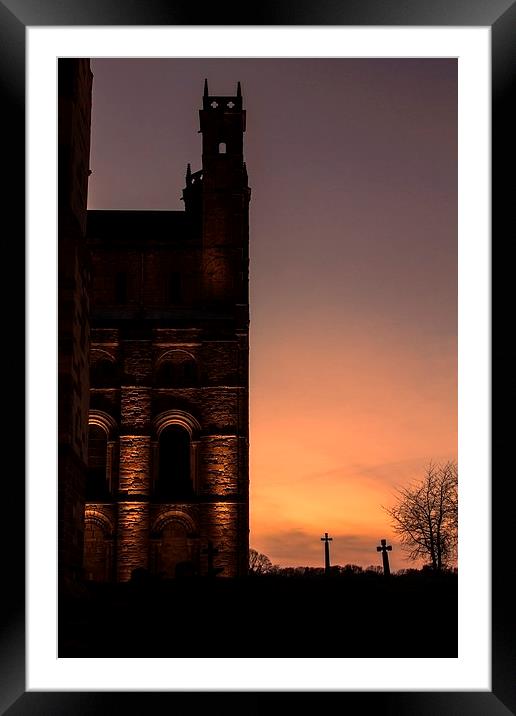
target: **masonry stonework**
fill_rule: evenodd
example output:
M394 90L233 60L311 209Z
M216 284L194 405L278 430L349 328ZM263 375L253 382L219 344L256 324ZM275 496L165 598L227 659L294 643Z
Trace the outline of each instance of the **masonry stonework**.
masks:
M193 173L188 165L183 193L184 211L88 211L87 233L92 269L90 378L90 442L89 493L85 514L87 527L84 562L89 579L127 581L140 568L164 578L208 574L207 547L218 550L213 562L221 577L241 576L247 573L249 528L248 429L248 258L249 254L248 213L250 193L243 156L243 137L246 117L239 85L235 96L211 96L206 85L199 117L203 137L202 168Z
M88 355L89 347L89 266L85 240L89 165L92 74L88 59L59 59L58 116L59 177L58 188L58 265L59 287L58 339L59 351L58 378L58 540L60 589L69 590L81 577L84 531L84 510L87 454L89 387Z

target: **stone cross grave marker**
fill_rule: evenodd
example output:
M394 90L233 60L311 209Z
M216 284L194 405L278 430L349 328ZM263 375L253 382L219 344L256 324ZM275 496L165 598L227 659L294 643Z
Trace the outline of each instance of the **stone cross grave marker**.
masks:
M324 541L325 545L324 544L325 552L325 574L329 574L330 570L329 542L334 538L329 537L327 532L325 532L325 536L321 538L321 541Z
M390 570L388 551L392 551L392 546L386 544L386 540L381 538L381 545L377 547L377 551L382 552L383 566L384 574L387 578L390 574Z

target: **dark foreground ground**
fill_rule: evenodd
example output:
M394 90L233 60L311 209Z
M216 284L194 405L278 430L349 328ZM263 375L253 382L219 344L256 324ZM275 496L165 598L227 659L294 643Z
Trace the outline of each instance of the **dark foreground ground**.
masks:
M351 657L457 657L457 577L451 575L440 579L430 576L417 575L391 578L339 577L324 578L254 577L238 580L219 578L211 579L194 577L162 582L131 582L123 584L85 584L80 596L59 599L59 657L124 657L243 657L264 656L291 657L316 656Z
M76 597L61 597L59 603L59 657L306 657L457 657L457 577L451 576L438 579L423 575L412 577L371 578L349 577L323 578L250 577L242 580L189 578L167 582L141 582L121 584L87 584Z

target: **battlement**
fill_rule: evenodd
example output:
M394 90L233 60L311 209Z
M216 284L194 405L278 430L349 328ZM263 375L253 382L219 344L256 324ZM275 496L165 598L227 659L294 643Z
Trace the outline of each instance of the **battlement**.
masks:
M242 97L230 96L205 96L203 99L203 109L220 112L238 112L242 111Z
M209 111L214 111L218 112L231 113L241 112L243 106L240 81L237 84L237 92L235 96L230 96L210 95L208 89L208 83L205 79L203 99L203 109Z

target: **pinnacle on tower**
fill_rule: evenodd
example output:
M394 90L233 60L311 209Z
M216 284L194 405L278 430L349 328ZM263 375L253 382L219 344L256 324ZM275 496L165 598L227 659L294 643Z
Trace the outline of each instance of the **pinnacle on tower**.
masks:
M240 81L238 81L237 86L237 97L241 97L242 96L241 89L241 85Z
M190 163L187 164L186 177L186 183L188 186L191 182L191 167Z
M208 92L208 82L207 78L205 78L204 85L204 97L208 97L209 93Z

